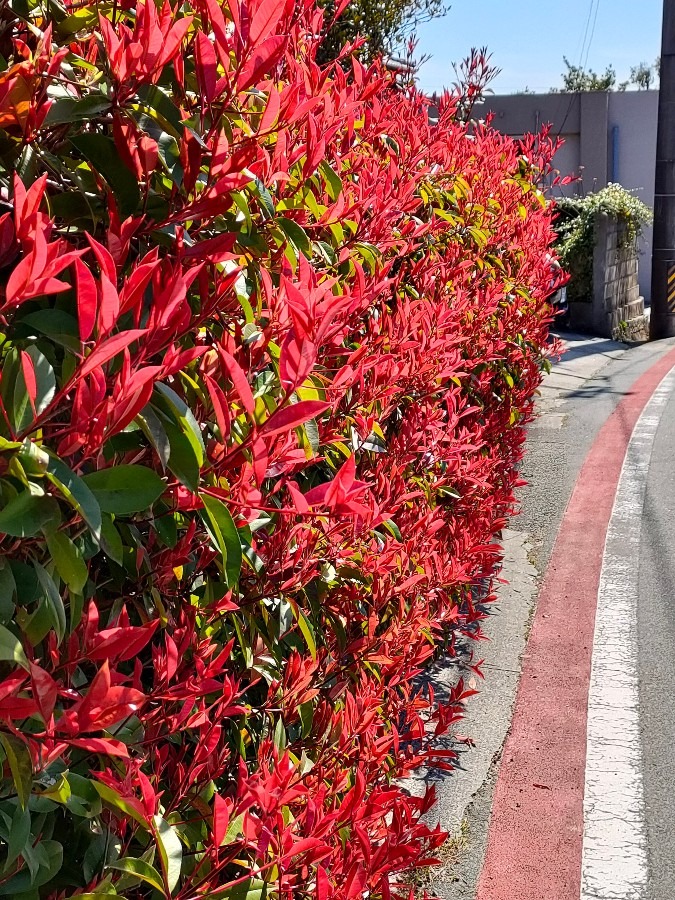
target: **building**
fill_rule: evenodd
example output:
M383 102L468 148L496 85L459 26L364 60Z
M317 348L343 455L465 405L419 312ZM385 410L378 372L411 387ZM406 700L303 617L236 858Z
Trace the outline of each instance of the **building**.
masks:
M494 127L512 137L538 131L545 124L552 124L552 133L563 138L565 143L556 156L554 164L562 175L580 174L580 180L557 190L566 194L586 193L600 189L611 182L618 183L635 194L652 209L654 201L655 171L659 91L644 91L532 94L487 97L475 113L483 117L492 112ZM651 229L646 229L642 239L639 274L641 294L649 301L651 290L651 262L652 238Z

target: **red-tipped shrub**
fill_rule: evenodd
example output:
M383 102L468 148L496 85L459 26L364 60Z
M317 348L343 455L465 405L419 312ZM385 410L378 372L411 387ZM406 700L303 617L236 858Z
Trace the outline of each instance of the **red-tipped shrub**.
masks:
M345 58L327 69L313 62L321 16L312 3L191 0L185 4L29 2L4 13L0 52L0 174L5 210L0 220L2 346L0 350L0 740L4 754L0 820L4 859L0 897L124 897L389 897L402 891L397 875L427 863L444 837L420 819L433 800L408 797L399 779L423 764L452 768L452 754L435 748L434 738L459 720L468 691L462 682L441 704L415 679L436 652L452 653L457 635L478 636L484 611L476 599L493 574L499 552L492 539L513 509L517 465L543 359L549 313L551 213L538 187L553 150L546 138L520 144L483 125L470 128L448 95L432 128L421 96L397 89L388 73Z

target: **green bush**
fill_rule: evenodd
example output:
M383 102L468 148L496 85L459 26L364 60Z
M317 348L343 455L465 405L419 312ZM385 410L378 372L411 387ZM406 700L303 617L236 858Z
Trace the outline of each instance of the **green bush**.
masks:
M616 219L624 225L623 246L636 242L644 226L652 222L652 212L644 203L620 185L611 183L606 188L583 197L563 198L557 202L558 218L556 224L558 235L556 247L562 266L570 276L568 295L570 300L586 301L591 299L593 292L593 258L596 241L595 224L599 213Z

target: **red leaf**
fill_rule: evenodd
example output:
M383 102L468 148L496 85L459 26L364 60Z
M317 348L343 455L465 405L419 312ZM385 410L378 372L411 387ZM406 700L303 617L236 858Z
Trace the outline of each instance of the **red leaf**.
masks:
M230 817L232 802L223 798L217 792L214 796L213 817L213 843L216 848L220 847L226 835Z
M109 664L106 660L94 677L85 696L66 712L57 722L56 730L74 734L90 731L97 731L108 727L140 709L147 699L144 694L133 688L118 686L111 686Z
M109 338L101 344L97 346L93 352L87 357L80 369L76 373L79 378L83 378L118 354L132 343L138 340L147 333L145 329L132 329L113 336Z
M95 279L86 265L79 258L75 263L79 333L81 341L86 341L92 333L96 319L97 303L97 289Z
M261 486L266 474L269 460L265 442L262 437L258 437L253 443L252 448L253 464L253 468L256 480L259 486Z
M42 717L46 725L50 722L58 695L58 685L50 675L46 671L35 664L31 662L30 667L30 673L33 696Z
M309 400L300 402L276 410L262 426L259 431L260 435L268 436L288 431L321 414L329 408L331 404L320 401Z
M231 354L219 346L218 351L224 365L227 374L233 383L235 389L247 413L252 416L255 408L255 402L252 391L247 379L244 371Z
M280 363L280 375L282 384L286 390L294 388L303 383L314 367L317 357L317 352L315 344L307 338L298 338L292 329L287 335L281 348Z
M227 399L218 384L209 375L205 375L205 379L208 391L213 405L217 423L221 434L221 440L223 443L229 439L231 423Z
M327 900L334 895L334 889L328 878L327 874L322 865L317 868L316 883L316 900Z
M86 751L104 755L128 759L129 755L126 745L120 741L108 738L88 737L90 738L72 738L67 741L69 745L77 747Z
M115 263L109 251L102 245L87 233L86 234L87 239L93 251L99 265L101 272L105 274L112 283L116 285L117 277Z
M275 124L280 111L280 95L275 83L271 82L269 89L267 103L258 130L259 134L264 133L272 128Z
M249 35L250 44L256 45L270 35L276 26L284 12L285 4L284 0L262 0L255 13L252 18Z
M260 428L260 434L268 436L295 428L312 419L329 409L331 403L324 403L320 400L301 400L300 402L275 410L269 418Z
M365 868L358 863L354 863L350 869L344 888L344 894L345 900L351 900L356 897L361 895L367 882L367 874Z
M161 64L166 65L178 52L181 44L193 21L194 16L185 16L174 23L171 29L165 38L161 56Z
M32 359L28 353L22 350L20 353L22 373L25 381L26 388L33 412L35 413L35 406L37 395L37 384L35 371Z
M243 68L239 76L237 87L240 92L245 90L261 79L265 74L270 74L283 54L288 38L283 35L268 37L259 47L254 50Z
M126 661L137 655L149 642L160 624L158 619L145 625L137 626L115 627L99 632L94 641L93 646L88 649L87 658L94 660L113 659L117 662Z
M211 103L216 95L217 69L217 61L214 47L206 34L201 30L197 31L195 47L196 51L196 73L201 90L206 100Z
M115 286L103 272L100 279L101 291L101 300L98 315L98 333L100 338L107 336L116 323L119 315L120 305L119 295Z

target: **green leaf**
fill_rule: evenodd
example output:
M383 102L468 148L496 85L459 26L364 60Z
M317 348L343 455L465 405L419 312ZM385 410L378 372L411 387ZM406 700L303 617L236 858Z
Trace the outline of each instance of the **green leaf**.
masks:
M29 439L25 439L22 444L17 455L25 472L30 475L41 477L46 473L49 461L49 456L41 447Z
M70 795L65 802L68 810L77 816L85 818L93 818L100 815L102 808L102 801L93 781L71 771L68 775L68 783L70 787Z
M209 893L209 900L264 900L267 892L267 883L259 879L254 878L250 878L236 885L219 889Z
M77 894L77 900L125 900L120 893L119 895L111 885L106 885L107 888L112 888L112 894L110 890L100 891L89 891L85 894Z
M180 162L180 149L176 138L172 135L166 132L162 132L157 142L159 157L176 186L180 187L183 181L184 172Z
M297 617L299 627L304 637L313 660L316 660L317 652L313 628L309 620L302 610L298 608L298 613Z
M178 533L176 519L172 513L167 513L155 517L154 522L154 527L160 539L168 548L172 549L176 546L178 539Z
M400 530L396 524L392 519L382 521L382 527L384 527L397 541L402 542L403 540Z
M70 590L76 593L81 593L88 579L88 569L81 553L76 546L65 533L56 529L52 526L44 529L47 546L60 577Z
M43 123L43 127L75 123L89 120L106 112L111 108L111 100L101 94L91 94L81 99L69 98L61 98L52 104Z
M337 199L343 188L342 182L339 176L331 167L328 162L324 160L320 164L319 168L326 182L329 196L334 202Z
M168 466L171 450L170 442L162 421L151 406L146 406L141 414L137 415L136 420L146 436L155 450L164 467Z
M222 501L202 493L201 498L204 504L204 513L203 518L215 547L221 552L223 570L227 581L228 587L232 588L238 581L241 569L242 555L240 536L230 512Z
M307 258L311 258L312 254L312 250L311 243L304 229L296 221L283 217L277 217L276 222L293 246L297 253L302 252Z
M125 165L122 161L115 147L113 140L101 134L93 133L87 133L71 137L71 142L76 149L106 181L114 194L122 221L132 215L136 210L140 201L140 193L137 179Z
M299 711L302 729L302 738L305 739L310 735L313 721L313 714L314 710L312 702L308 701L299 706Z
M182 864L182 846L176 830L161 816L155 814L154 819L156 841L166 876L167 885L170 895L179 882Z
M170 445L170 451L168 463L168 468L179 480L183 484L193 492L197 492L199 485L201 466L198 455L195 451L194 445L180 428L171 422L165 421L164 426Z
M87 7L78 10L64 19L58 24L57 29L60 35L67 37L92 26L98 22L98 12L96 7Z
M159 114L158 120L164 128L172 133L174 138L179 140L183 138L184 131L183 118L180 111L162 89L156 85L145 84L138 87L138 95L143 101L148 110ZM203 144L200 138L199 142Z
M85 475L83 480L97 500L102 511L120 516L128 516L150 508L164 491L166 486L158 474L151 469L140 465L118 465Z
M162 427L169 445L168 468L181 482L193 492L198 490L201 466L203 465L205 453L203 441L199 427L192 413L182 399L165 385L159 384L153 398L153 404L151 408ZM157 429L153 427L146 415L148 408L144 412L149 429L157 441Z
M84 854L82 865L82 873L84 877L85 883L91 882L95 875L101 873L109 858L114 862L114 856L108 858L107 851L111 842L111 833L107 829L103 829L93 835Z
M124 549L121 537L110 515L104 514L102 517L102 538L101 542L107 556L116 563L121 566L123 562Z
M107 868L123 872L132 875L141 880L149 884L165 896L167 896L162 880L161 876L153 866L146 862L137 858L127 857L108 864Z
M48 478L59 490L85 521L97 542L101 543L101 510L97 501L93 494L82 478L76 475L68 466L55 456L51 454L46 474Z
M3 557L0 560L0 624L5 624L11 621L13 617L15 609L14 597L16 593L16 584L11 567L7 559Z
M58 589L53 579L42 565L34 561L34 565L38 579L42 587L51 625L55 632L59 643L61 642L66 632L66 617L64 605Z
M274 746L281 759L287 746L287 735L284 726L283 718L279 718L276 723L273 736L273 740Z
M200 428L192 412L182 398L166 385L160 382L155 385L155 390L160 396L158 401L162 409L170 413L177 425L179 425L190 441L194 448L200 467L204 463L205 447Z
M0 533L22 538L34 536L45 525L50 522L57 522L59 518L59 509L56 500L48 495L37 496L27 491L22 491L7 504L0 512Z
M382 254L376 246L365 242L359 242L354 245L367 265L371 275L375 273L378 263L380 263L382 258Z
M63 845L54 840L41 840L34 849L39 852L39 867L33 877L30 871L23 869L8 881L0 885L0 896L7 896L15 900L22 897L24 893L41 887L54 879L62 867L63 863Z
M74 900L124 900L123 896L116 893L111 885L107 885L110 890L81 893L83 894L78 894Z
M24 325L36 330L45 335L55 342L69 349L79 352L81 345L79 337L77 321L75 317L60 309L44 309L27 314L20 320L20 324Z
M262 211L266 214L266 218L271 218L275 215L276 211L273 198L263 181L256 177L255 182L255 191L260 201Z
M243 836L244 813L241 813L229 822L225 835L221 843L221 846L225 846L236 842Z
M15 662L27 671L29 670L29 664L21 643L19 639L8 629L4 626L0 624L0 660Z
M104 784L94 780L93 785L103 801L113 807L121 811L128 817L134 820L145 829L147 829L147 822L136 810L133 806L128 803L118 792Z
M28 799L31 793L33 779L32 762L29 750L26 744L13 734L0 733L0 741L5 752L21 807L25 809L28 803Z
M10 830L7 851L7 857L5 861L4 870L6 872L10 869L15 860L21 855L26 845L30 838L31 816L29 810L17 805L13 815Z

